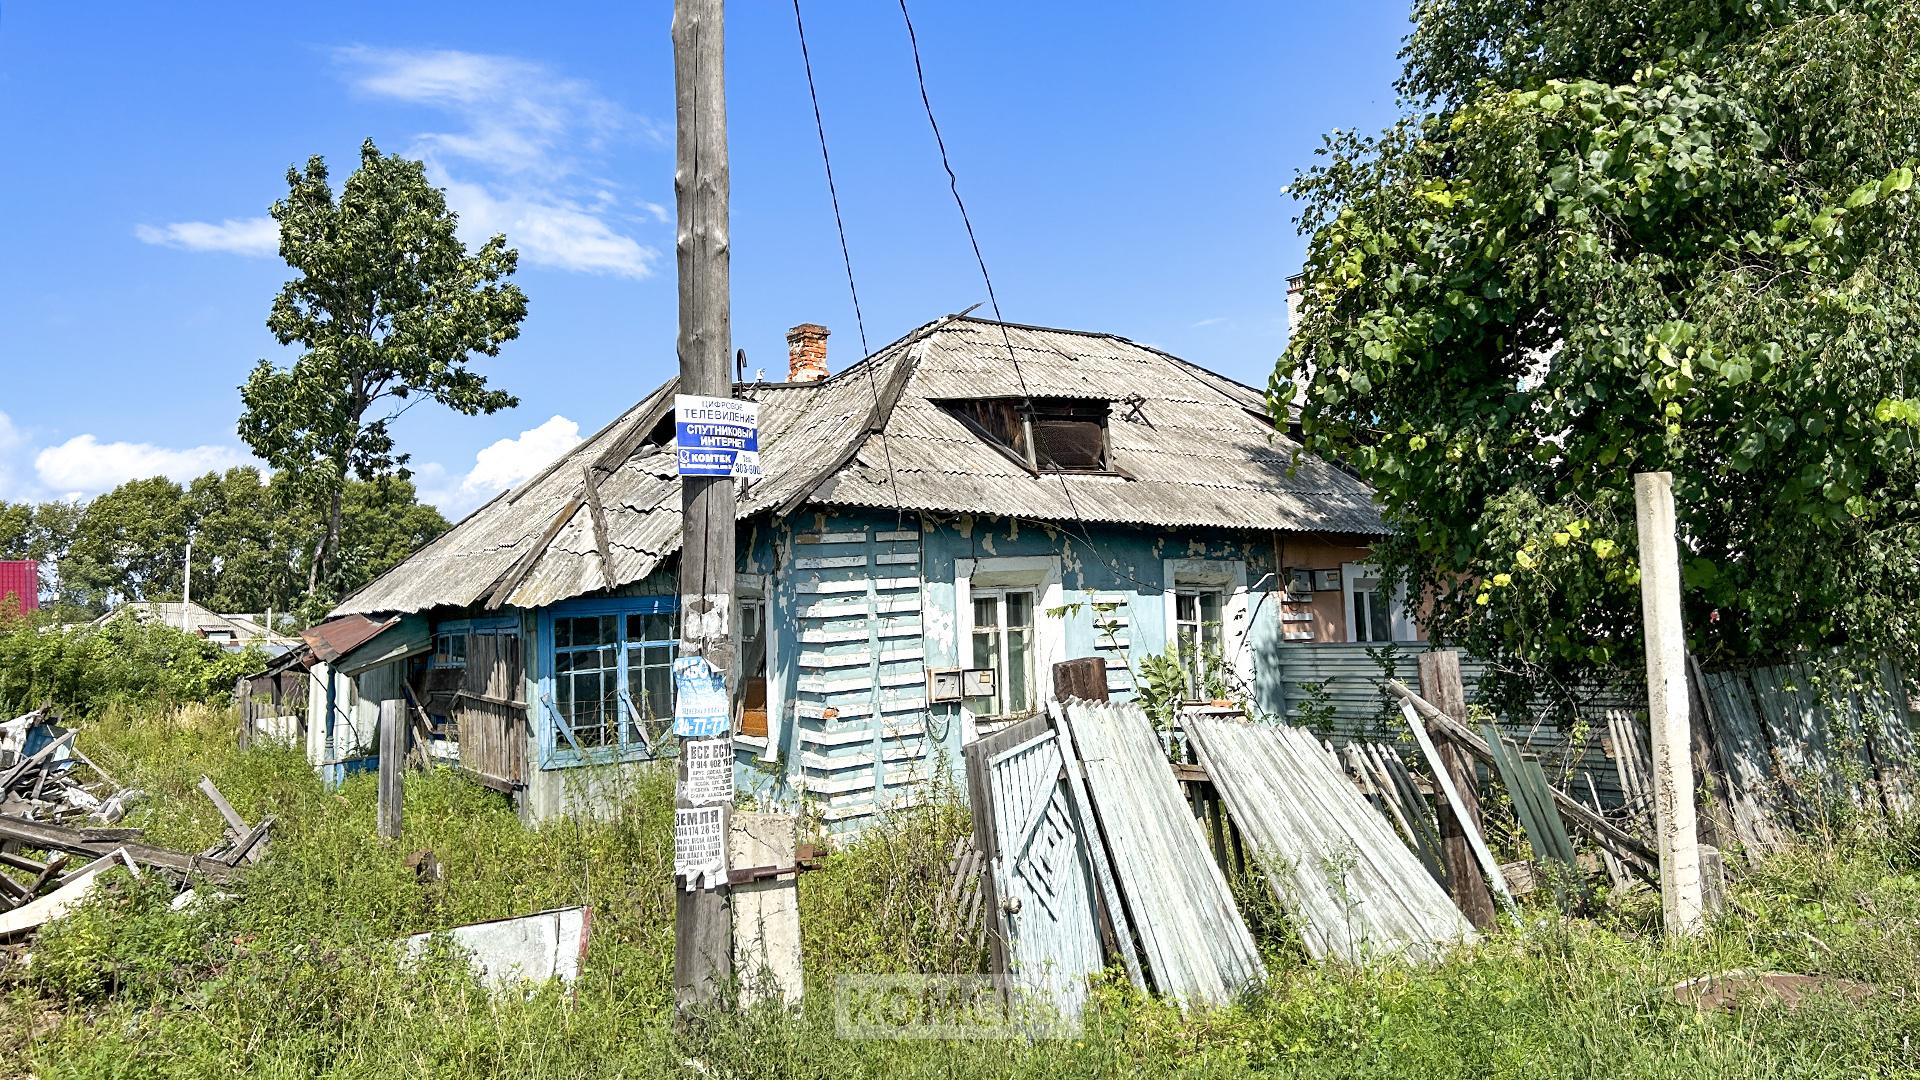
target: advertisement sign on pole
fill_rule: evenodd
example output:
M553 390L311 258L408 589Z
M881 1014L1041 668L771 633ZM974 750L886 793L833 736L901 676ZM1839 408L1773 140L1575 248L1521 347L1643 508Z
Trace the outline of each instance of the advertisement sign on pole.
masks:
M682 476L757 477L761 475L758 451L758 403L736 399L680 394L675 397L675 425L678 474Z

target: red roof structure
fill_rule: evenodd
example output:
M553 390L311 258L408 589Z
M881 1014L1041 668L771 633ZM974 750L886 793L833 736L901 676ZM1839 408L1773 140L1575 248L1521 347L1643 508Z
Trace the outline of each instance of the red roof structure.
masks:
M0 613L16 609L23 612L37 610L39 606L38 595L39 582L37 560L7 560L0 562Z

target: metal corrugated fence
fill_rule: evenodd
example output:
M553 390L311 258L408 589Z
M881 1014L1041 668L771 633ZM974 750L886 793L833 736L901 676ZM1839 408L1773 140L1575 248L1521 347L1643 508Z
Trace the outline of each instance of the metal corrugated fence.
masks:
M1421 643L1399 643L1387 648L1359 643L1295 644L1276 650L1287 718L1340 746L1351 741L1380 741L1398 745L1410 739L1396 705L1383 689L1386 678L1397 678L1425 694L1429 688L1419 686L1418 656L1429 647ZM1538 758L1549 779L1579 797L1586 792L1586 782L1565 783L1575 773L1587 774L1606 805L1617 805L1622 797L1618 775L1603 745L1609 711L1626 710L1644 723L1644 691L1630 686L1596 682L1573 690L1579 722L1570 734L1544 701L1496 718L1502 734ZM1463 654L1460 666L1469 704L1478 704L1478 685L1488 669L1484 661Z

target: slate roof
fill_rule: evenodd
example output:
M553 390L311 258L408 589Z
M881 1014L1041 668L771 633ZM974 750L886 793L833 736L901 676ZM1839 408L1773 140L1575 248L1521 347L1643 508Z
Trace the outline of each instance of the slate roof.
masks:
M1303 456L1290 476L1297 444L1266 421L1261 393L1155 349L1109 334L1039 328L952 315L920 328L817 384L744 384L735 390L760 402L762 477L740 496L738 515L785 514L803 505L982 514L1048 521L1379 535L1385 531L1369 488L1321 459ZM438 606L539 606L642 579L679 549L680 493L671 445L650 441L669 414L677 380L671 380L533 479L497 497L340 605L333 614L416 611ZM1031 474L987 443L936 403L961 398L1023 396L1071 397L1114 401L1108 426L1115 465L1129 476ZM611 581L603 572L584 478L595 476L614 567Z

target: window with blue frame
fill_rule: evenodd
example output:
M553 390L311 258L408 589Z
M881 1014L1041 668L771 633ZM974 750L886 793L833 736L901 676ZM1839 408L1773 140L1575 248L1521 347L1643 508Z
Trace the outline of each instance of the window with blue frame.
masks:
M548 617L547 652L552 720L556 727L547 764L560 765L648 755L670 729L673 711L672 661L677 652L674 598L645 597L558 606Z

